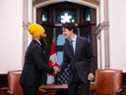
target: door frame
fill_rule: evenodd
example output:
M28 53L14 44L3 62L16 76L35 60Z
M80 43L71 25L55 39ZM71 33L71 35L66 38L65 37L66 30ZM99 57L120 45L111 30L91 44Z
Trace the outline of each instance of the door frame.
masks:
M36 9L39 8L52 4L58 3L66 1L68 1L72 3L76 3L77 4L86 6L96 9L96 24L97 26L100 21L99 16L100 18L99 11L99 5L94 4L90 2L88 2L85 0L49 0L47 1L48 0L41 2L40 3L35 5L33 8L33 21L36 22ZM102 60L100 56L98 55L102 55L101 52L98 51L102 50L98 48L100 47L99 44L98 44L97 44L97 68L102 68L100 67L101 65L99 64L102 64L101 61ZM97 40L96 38L97 41L96 42L98 43L98 38Z

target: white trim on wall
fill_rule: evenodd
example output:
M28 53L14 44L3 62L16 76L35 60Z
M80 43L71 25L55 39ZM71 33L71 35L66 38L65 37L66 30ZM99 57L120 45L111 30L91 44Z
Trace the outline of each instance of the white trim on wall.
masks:
M39 8L43 6L43 7L48 5L57 3L66 1L78 4L83 5L85 5L93 8L97 8L98 6L94 4L87 2L83 0L47 0L47 1L40 3L34 6L37 8Z

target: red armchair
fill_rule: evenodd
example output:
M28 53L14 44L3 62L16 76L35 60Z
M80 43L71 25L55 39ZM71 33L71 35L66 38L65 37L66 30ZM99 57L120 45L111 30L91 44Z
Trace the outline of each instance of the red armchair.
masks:
M96 73L96 83L95 81L96 85L96 95L117 95L117 93L119 93L122 89L122 71L118 70L109 69L106 69L102 70L97 70Z

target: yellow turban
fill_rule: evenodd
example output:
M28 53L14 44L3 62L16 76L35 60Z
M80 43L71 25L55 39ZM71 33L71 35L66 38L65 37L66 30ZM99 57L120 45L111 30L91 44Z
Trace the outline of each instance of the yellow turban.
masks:
M35 23L33 23L29 25L28 28L29 33L35 38L39 38L40 36L44 36L43 35L45 31L46 30L42 27L44 26L40 26L42 25Z

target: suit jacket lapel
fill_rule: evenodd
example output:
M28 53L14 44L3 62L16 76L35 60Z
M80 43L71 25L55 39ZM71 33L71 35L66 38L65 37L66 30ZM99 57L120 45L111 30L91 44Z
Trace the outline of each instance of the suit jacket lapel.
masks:
M75 58L78 54L79 48L79 37L77 37L76 42L75 54Z
M67 47L68 45L68 51L71 56L75 55L74 54L74 51L72 46L68 40Z

